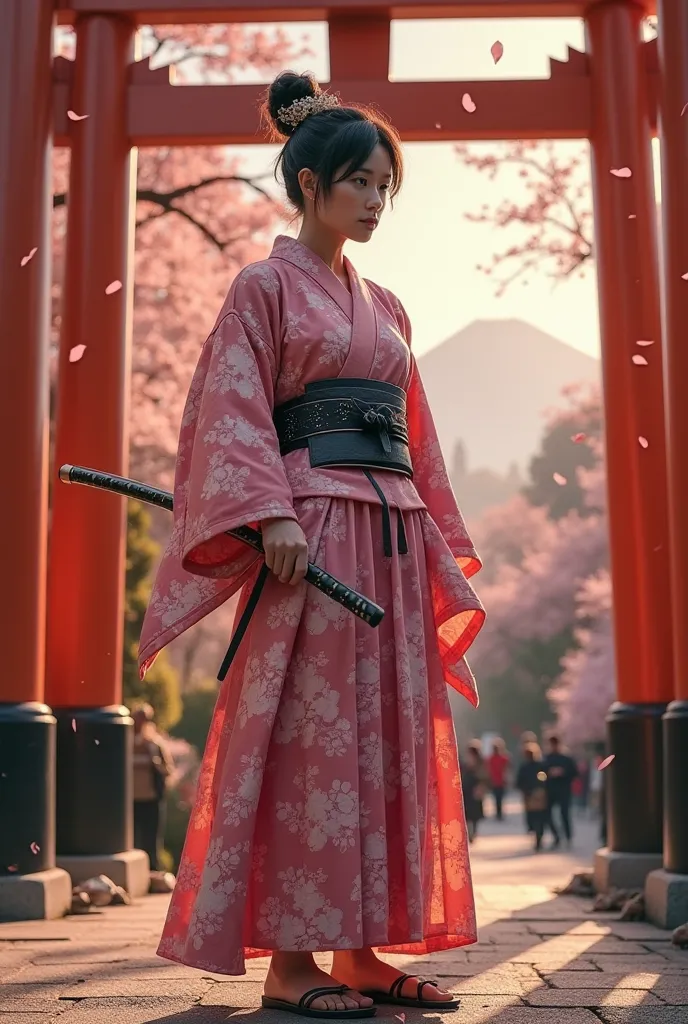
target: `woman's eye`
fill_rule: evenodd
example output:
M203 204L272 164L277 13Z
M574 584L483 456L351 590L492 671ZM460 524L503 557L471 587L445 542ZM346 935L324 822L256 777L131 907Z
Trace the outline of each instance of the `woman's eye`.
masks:
M353 180L357 183L360 183L365 186L367 183L367 179L363 177L358 177Z

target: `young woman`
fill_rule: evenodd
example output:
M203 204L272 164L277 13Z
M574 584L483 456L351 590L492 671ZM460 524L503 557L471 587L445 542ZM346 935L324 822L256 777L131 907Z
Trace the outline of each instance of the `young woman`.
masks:
M242 525L259 525L270 573L218 696L179 874L159 951L163 957L216 973L244 974L245 958L272 955L263 1004L311 1016L372 1016L376 1001L449 1008L458 1004L434 983L404 975L373 951L422 954L475 942L476 930L456 746L446 687L448 681L476 705L475 683L463 656L484 622L483 608L466 579L481 567L451 490L431 417L410 347L411 329L402 305L389 291L360 277L342 251L346 240L369 241L403 176L400 143L394 129L375 113L340 105L310 78L285 71L270 87L267 108L277 131L287 138L279 160L288 198L302 218L298 240L278 236L270 256L239 273L200 356L182 422L174 497L175 525L151 599L140 648L142 672L164 645L243 586L239 617L261 568L261 557L225 532ZM386 615L375 629L303 580L308 559L382 606ZM313 952L335 951L330 972L315 965Z
M524 744L523 751L524 759L518 770L516 781L516 787L523 793L524 805L528 830L535 835L535 847L537 851L541 850L544 831L548 821L547 775L546 768L539 745L534 742Z

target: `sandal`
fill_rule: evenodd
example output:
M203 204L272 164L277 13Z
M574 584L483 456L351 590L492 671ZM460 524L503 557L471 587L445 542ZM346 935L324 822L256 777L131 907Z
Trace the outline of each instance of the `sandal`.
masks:
M388 992L377 990L360 990L362 995L370 997L377 1003L383 1003L430 1009L452 1010L460 1007L460 1000L456 999L443 1000L439 999L433 1000L422 999L422 991L425 985L438 985L437 981L422 978L415 975L401 974L392 984ZM416 998L405 997L400 994L404 983L411 978L417 978L418 982Z
M263 995L262 1004L263 1008L279 1009L306 1017L334 1018L341 1019L352 1018L371 1017L376 1014L376 1007L361 1007L342 1010L312 1009L311 1005L314 1000L322 995L335 994L341 994L351 989L344 984L335 986L316 987L304 993L297 1004L281 999Z

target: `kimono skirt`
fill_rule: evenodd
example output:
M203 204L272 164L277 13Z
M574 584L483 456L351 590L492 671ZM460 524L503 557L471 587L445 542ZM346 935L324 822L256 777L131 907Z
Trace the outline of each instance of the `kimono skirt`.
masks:
M425 508L402 512L408 553L397 553L397 517L392 515L392 557L382 553L382 506L337 496L296 498L294 507L309 543L309 559L387 609L378 628L373 628L304 581L293 587L270 575L220 692L202 764L199 785L168 918L158 952L163 957L217 973L245 974L245 958L268 955L272 950L323 951L371 946L390 952L421 954L475 942L476 928L457 749L431 599L428 566L432 551L449 551L439 529ZM482 612L467 611L463 640L467 648L482 623ZM240 616L252 584L249 579L237 609Z

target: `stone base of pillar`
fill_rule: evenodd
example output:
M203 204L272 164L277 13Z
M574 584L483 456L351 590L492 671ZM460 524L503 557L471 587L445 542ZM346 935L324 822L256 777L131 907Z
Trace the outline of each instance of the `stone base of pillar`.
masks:
M626 853L614 852L605 847L596 852L594 858L594 886L596 892L607 892L613 889L643 889L647 875L662 867L662 855L654 853Z
M72 900L72 883L69 874L56 866L32 874L0 876L0 921L54 920L65 916L70 909Z
M74 856L57 856L57 865L69 873L73 886L100 874L105 875L135 898L148 895L150 883L150 868L148 855L142 850L128 850L120 853L104 855Z
M650 872L646 880L644 893L646 915L649 921L662 928L673 929L688 922L688 875L673 874L662 869Z

